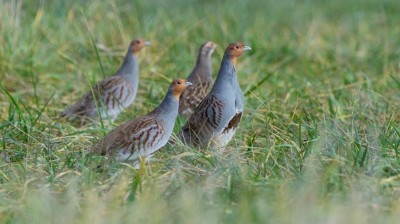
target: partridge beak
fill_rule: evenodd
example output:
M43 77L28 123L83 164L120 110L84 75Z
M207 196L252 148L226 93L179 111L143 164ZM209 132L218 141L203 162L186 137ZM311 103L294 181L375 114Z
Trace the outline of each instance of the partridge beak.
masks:
M249 46L244 45L246 46L244 46L244 51L248 50L252 50L253 49Z
M145 41L144 44L144 46L148 46L152 44L148 41Z
M186 81L186 85L189 86L194 85L190 82Z

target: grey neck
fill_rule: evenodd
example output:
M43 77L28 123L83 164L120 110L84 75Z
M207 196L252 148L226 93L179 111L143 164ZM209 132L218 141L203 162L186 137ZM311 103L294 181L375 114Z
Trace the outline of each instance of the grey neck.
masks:
M200 51L197 60L196 65L191 73L191 74L188 79L188 81L204 80L205 81L211 80L211 75L212 71L211 66L211 55L209 54L204 54L204 53Z
M136 81L138 78L138 74L139 70L138 61L137 57L135 56L131 50L128 50L128 51L125 57L124 61L117 72L116 71L116 75L124 76L125 77L129 79L127 80Z
M157 115L162 114L163 117L169 122L169 121L174 122L178 114L178 112L179 100L174 97L171 89L169 89L161 104L154 110L153 111L152 113L154 113Z
M240 91L240 87L238 82L236 70L229 57L231 56L225 54L222 60L219 72L217 78L213 87L212 91L223 91L227 88L232 88L237 89L237 87Z

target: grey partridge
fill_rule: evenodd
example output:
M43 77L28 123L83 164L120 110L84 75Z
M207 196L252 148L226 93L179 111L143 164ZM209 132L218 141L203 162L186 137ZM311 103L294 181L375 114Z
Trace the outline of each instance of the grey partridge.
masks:
M93 147L92 151L113 157L118 161L131 162L136 168L139 164L139 158L149 159L153 154L167 143L172 133L173 129L178 113L179 100L180 96L185 89L192 84L182 79L177 79L171 83L164 99L158 107L148 114L125 123L121 125L112 131Z
M200 46L196 64L190 75L188 76L187 80L193 83L193 85L187 88L181 96L179 108L179 114L187 119L193 112L193 111L208 93L213 81L211 75L212 75L211 56L215 49L217 45L210 41L208 41Z
M225 51L217 78L210 92L202 101L195 110L181 130L181 139L186 143L198 147L205 147L209 146L216 148L224 148L230 141L234 135L241 119L244 107L244 98L238 82L236 70L236 60L244 51L252 49L241 42L237 42L229 45Z
M112 76L94 85L92 89L87 92L74 104L66 109L60 116L64 116L84 119L87 118L93 119L98 117L99 115L103 118L109 118L113 121L120 114L122 110L132 104L137 94L139 79L138 53L146 46L150 43L141 39L136 39L131 42L126 55L124 61L116 73Z

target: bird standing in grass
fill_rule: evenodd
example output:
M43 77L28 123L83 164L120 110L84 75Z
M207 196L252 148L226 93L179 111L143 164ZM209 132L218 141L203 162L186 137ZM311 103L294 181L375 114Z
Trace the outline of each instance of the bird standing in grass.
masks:
M148 114L123 124L112 131L93 147L92 151L113 157L118 161L133 162L134 166L137 167L140 158L149 159L153 154L156 151L165 145L170 137L178 114L179 99L183 91L192 84L182 79L178 79L172 82L164 99L158 107Z
M211 56L215 49L217 45L209 40L200 47L198 56L196 64L190 75L188 76L187 80L193 83L193 86L188 87L187 89L181 96L179 108L179 114L184 117L189 118L193 111L208 93L213 81L211 75L212 71L211 64Z
M126 55L124 61L116 73L112 76L98 83L74 104L62 112L61 116L74 117L83 119L87 118L92 119L96 118L100 115L102 119L109 118L113 121L119 115L122 110L132 104L136 96L138 87L139 79L138 75L139 71L138 58L138 53L146 46L150 44L150 43L141 39L136 39L131 42Z
M186 143L198 147L206 147L210 145L217 148L224 148L232 138L236 130L241 119L244 107L244 103L243 94L240 88L236 72L236 63L237 59L245 50L251 50L251 47L245 45L241 42L237 42L229 45L225 51L217 78L210 92L200 103L181 130L181 139Z

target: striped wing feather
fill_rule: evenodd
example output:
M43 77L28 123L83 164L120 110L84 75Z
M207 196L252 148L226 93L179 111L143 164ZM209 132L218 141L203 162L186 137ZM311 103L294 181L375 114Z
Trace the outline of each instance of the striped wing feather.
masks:
M121 101L126 100L132 92L130 85L122 78L118 76L113 76L97 84L81 98L73 105L67 109L62 113L62 116L95 116L97 113L96 102L98 107L106 106L107 110L119 106Z
M204 82L197 84L197 83L193 85L188 87L182 94L180 98L180 100L179 113L187 116L191 115L191 114L196 107L200 104L203 99L207 96L209 88L210 88L211 84L210 82Z
M195 110L194 115L190 117L186 124L182 129L185 140L194 144L200 144L208 141L212 137L213 133L218 132L219 130L222 119L224 103L215 96L211 94L204 99L198 106Z
M120 126L108 134L104 139L94 146L93 151L100 152L103 154L111 155L119 153L131 155L138 153L142 156L145 156L151 154L158 149L158 145L165 134L163 124L152 116L145 116L126 123Z

